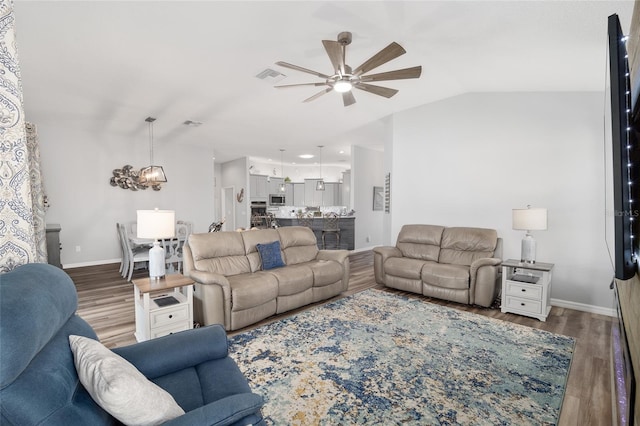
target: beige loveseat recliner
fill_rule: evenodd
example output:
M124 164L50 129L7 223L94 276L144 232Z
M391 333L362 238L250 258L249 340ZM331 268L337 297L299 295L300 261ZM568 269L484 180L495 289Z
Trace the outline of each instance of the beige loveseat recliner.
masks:
M350 271L348 250L319 250L314 232L309 227L293 226L240 232L215 232L190 235L184 247L184 273L195 281L194 319L204 325L222 323L227 331L236 330L255 323L270 316L333 297L347 290ZM256 244L267 244L279 241L282 259L286 266L264 270Z
M421 294L431 297L467 304L473 304L487 307L491 306L499 292L501 275L502 239L497 237L497 232L492 229L461 227L449 227L413 224L403 226L398 236L396 247L374 247L374 270L376 282L389 287Z

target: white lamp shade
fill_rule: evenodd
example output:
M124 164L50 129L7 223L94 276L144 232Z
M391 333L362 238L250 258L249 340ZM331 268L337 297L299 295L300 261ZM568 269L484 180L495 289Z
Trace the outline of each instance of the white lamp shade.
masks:
M547 230L547 209L543 208L529 208L525 209L512 209L512 229L517 230L523 230L527 231L534 230Z
M147 238L156 239L173 238L175 235L175 211L169 210L137 210L137 238Z

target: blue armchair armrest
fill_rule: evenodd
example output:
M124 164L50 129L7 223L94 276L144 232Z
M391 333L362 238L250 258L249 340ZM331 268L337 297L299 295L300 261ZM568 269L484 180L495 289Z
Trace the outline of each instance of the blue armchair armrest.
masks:
M184 415L162 424L168 426L190 426L194 425L205 426L220 426L231 425L248 416L247 421L254 421L253 425L260 425L264 423L260 416L250 416L259 411L264 402L262 397L256 394L250 393L243 393L229 396L188 412Z
M225 358L228 354L228 343L225 330L220 324L185 331L132 345L114 349L113 351L132 363L138 370L148 378L152 379L198 365L210 360Z

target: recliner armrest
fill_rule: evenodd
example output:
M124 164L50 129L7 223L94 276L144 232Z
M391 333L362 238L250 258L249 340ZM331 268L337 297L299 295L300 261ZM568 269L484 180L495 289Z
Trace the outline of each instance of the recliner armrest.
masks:
M177 426L181 425L190 426L196 425L201 426L220 426L231 425L252 414L258 413L264 402L263 398L259 395L252 393L243 393L226 397L208 404L186 413L182 416L173 419L162 424L169 426ZM261 414L255 418L261 422Z
M397 247L389 246L378 246L380 247L375 247L373 248L373 252L381 255L383 261L390 257L403 257L402 253Z
M396 247L386 246L373 247L374 257L374 273L375 281L380 284L385 284L384 264L387 259L391 257L403 257L402 252Z
M195 281L201 284L215 284L220 285L224 287L229 287L229 281L224 275L216 273L198 270L193 269L189 273L189 277Z
M123 347L112 350L133 364L142 374L151 379L198 365L209 360L225 358L228 354L228 344L226 332L220 324L198 328L181 332Z
M470 266L470 289L469 302L480 306L489 307L493 302L499 289L499 280L501 275L500 266L503 261L499 258L482 258L474 261Z
M486 266L500 266L503 260L499 258L482 258L476 260L471 263L470 268L470 275L475 276L479 268Z
M348 250L319 250L316 259L319 260L333 260L340 263L344 263L346 258L350 255Z

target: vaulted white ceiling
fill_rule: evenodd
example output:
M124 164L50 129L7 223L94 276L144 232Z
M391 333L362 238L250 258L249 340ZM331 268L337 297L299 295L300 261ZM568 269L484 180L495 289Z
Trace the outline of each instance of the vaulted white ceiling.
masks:
M629 26L634 1L351 1L347 2L311 1L122 1L15 1L16 30L27 120L39 124L78 127L90 133L105 133L141 144L148 143L146 117L155 116L154 132L157 143L209 145L219 162L245 156L280 159L280 148L285 149L285 161L301 161L296 154L317 153L317 144L325 145L322 159L328 163L345 159L337 151L349 152L348 131L409 108L468 92L499 91L603 91L605 84L607 15L619 13L625 31ZM273 89L274 83L255 77L267 67L287 75L279 84L319 82L320 78L276 66L275 61L284 61L327 74L333 71L320 40L334 40L340 31L352 31L354 40L347 50L347 62L354 68L394 40L407 49L407 53L375 70L381 72L422 64L422 78L378 83L400 91L391 99L356 90L357 104L344 108L339 94L331 92L310 103L301 102L321 89L316 87ZM185 119L204 123L198 127L183 126ZM371 146L380 148L380 141L372 137Z

